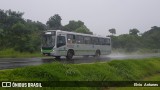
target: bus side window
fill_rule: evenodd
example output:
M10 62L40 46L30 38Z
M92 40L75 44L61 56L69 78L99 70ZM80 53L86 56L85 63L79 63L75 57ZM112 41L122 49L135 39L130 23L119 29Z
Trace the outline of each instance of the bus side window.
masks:
M76 43L79 44L80 43L79 36L80 35L76 35L75 38Z
M91 40L93 45L97 45L98 44L98 40L97 42L98 38L96 37L92 37Z
M94 44L95 40L94 37L91 37L91 44L95 45Z
M91 37L87 38L89 39L89 44L93 43L91 41Z
M64 36L58 36L57 39L57 48L62 46L66 45L66 41Z
M101 43L102 41L102 45L105 45L105 40L104 42L105 39L103 37Z
M87 44L91 44L91 37L85 36L84 39L84 43Z
M106 38L105 39L105 45L110 45L110 39Z
M69 34L67 36L67 43L71 44L75 43L75 35Z
M107 39L105 37L104 41L104 45L107 45Z
M94 44L97 45L99 44L98 39L96 36L94 39L95 40Z
M87 44L87 37L84 37L84 44Z
M71 36L70 34L67 34L67 43L71 44L72 43Z
M105 43L104 38L99 38L99 45L105 45Z
M82 36L80 36L80 44L84 44L84 37Z
M107 39L107 45L112 45L110 43L110 39Z
M75 37L76 39L75 40L77 44L83 44L83 36L79 35L76 35Z
M98 45L101 45L101 38L98 38Z
M76 40L75 35L72 35L73 39L72 38L72 43L76 43Z

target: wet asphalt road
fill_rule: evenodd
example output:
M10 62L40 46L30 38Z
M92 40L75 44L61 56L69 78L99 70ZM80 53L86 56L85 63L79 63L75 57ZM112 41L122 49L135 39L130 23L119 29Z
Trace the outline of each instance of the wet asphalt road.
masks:
M88 57L83 57L77 56L73 57L73 60L66 60L65 57L60 57L62 58L57 60L53 57L49 57L35 58L0 58L0 70L7 69L11 69L19 67L30 66L43 64L47 63L58 62L69 64L81 64L88 63L101 62L105 62L113 60L117 59L116 60L132 59L146 58L155 57L160 57L160 53L153 54L137 55L127 55L116 53L117 54L113 54L106 56L101 56L100 58Z

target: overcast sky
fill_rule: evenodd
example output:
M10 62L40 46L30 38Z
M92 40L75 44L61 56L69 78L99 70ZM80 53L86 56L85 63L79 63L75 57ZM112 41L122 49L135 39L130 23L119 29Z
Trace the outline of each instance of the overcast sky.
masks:
M61 16L62 20L62 25L66 25L71 20L79 20L83 21L88 28L95 34L101 35L105 36L110 34L108 31L109 29L114 28L116 29L118 35L120 34L124 34L128 33L130 28L131 29L136 28L142 33L148 30L153 26L160 26L160 0L0 0L0 9L6 10L10 9L16 11L24 12L25 13L23 17L23 18L41 22L44 23L52 16L55 14L59 14Z

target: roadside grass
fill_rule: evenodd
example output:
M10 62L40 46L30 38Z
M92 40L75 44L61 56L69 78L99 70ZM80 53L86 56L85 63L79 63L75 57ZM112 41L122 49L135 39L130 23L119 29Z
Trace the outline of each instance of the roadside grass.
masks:
M4 49L6 50L1 50L0 53L0 58L19 58L32 57L42 57L41 53L39 52L30 53L28 52L19 52L12 49Z
M8 70L1 70L0 73L0 81L141 81L145 78L153 75L160 72L160 58L149 58L145 59L137 59L119 60L115 60L103 63L82 64L64 64L57 62L56 62L49 64L45 64L37 66L29 66L21 68L14 69ZM89 90L106 90L109 88L102 88L94 87L96 88L86 87L58 87L53 87L51 88L31 88L29 89L32 90L37 90L35 89L42 90ZM29 88L14 88L11 90L28 90ZM120 89L124 90L124 88L111 88L111 90L122 90ZM128 90L133 90L134 88L130 89Z

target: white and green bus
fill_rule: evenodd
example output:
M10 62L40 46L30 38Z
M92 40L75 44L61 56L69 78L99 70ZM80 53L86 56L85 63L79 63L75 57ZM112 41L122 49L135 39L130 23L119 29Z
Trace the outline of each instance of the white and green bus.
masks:
M48 30L44 32L43 32L42 36L42 40L41 53L45 55L52 56L57 57L55 58L60 58L62 56L66 56L67 59L72 59L73 56L94 56L99 57L101 55L107 55L111 53L111 41L110 37L105 37L93 35L85 34L78 33L65 31L59 30Z

